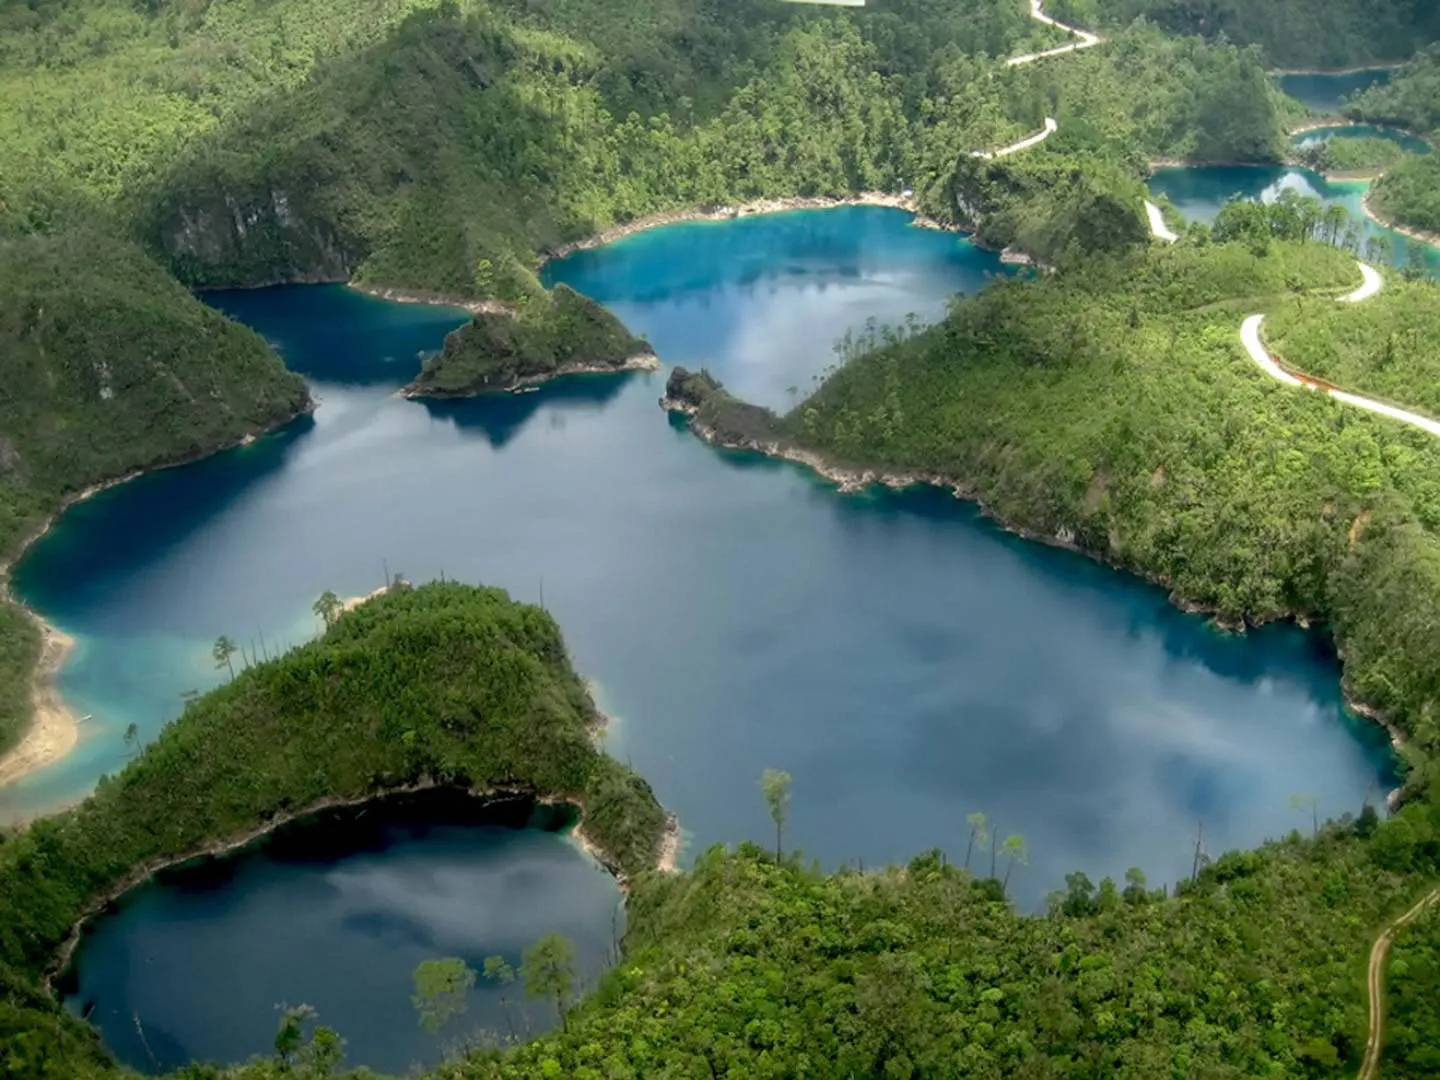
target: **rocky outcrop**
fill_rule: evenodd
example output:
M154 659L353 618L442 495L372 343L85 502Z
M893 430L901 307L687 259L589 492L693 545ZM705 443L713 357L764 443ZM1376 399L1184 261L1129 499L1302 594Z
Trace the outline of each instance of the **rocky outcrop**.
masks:
M304 205L279 186L235 195L222 187L161 214L155 228L157 244L174 273L183 281L196 288L249 287L286 283L338 282L347 280L365 252L358 238L346 236L322 214Z

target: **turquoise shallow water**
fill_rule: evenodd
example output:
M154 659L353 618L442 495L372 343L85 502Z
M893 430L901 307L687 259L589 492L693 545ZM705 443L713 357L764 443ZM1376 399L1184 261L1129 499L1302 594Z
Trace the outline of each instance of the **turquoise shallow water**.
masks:
M1431 147L1424 139L1399 129L1366 124L1351 124L1322 127L1310 130L1294 136L1292 140L1297 146L1308 146L1331 138L1342 139L1379 138L1396 143L1412 153L1425 154L1431 152Z
M1329 182L1323 176L1307 169L1263 166L1218 166L1194 168L1161 168L1148 180L1152 192L1165 195L1188 220L1213 221L1225 203L1237 197L1273 201L1286 189L1319 198L1327 205L1338 203L1344 206L1354 220L1360 223L1363 237L1378 236L1386 238L1392 246L1392 263L1399 268L1406 265L1412 247L1419 250L1426 269L1433 275L1440 273L1440 249L1412 240L1375 224L1364 213L1363 200L1367 185L1361 182Z
M613 722L608 745L648 777L696 846L771 835L756 781L764 767L788 768L796 782L787 840L826 865L899 861L935 844L960 852L967 813L980 809L1029 841L1032 863L1013 878L1021 903L1033 907L1073 869L1116 876L1139 864L1158 882L1188 871L1197 821L1215 852L1305 824L1287 804L1292 793L1318 795L1325 813L1356 809L1390 781L1382 733L1343 711L1334 659L1320 637L1282 626L1233 638L1171 608L1161 592L1077 557L1010 538L947 495L932 491L845 496L793 466L710 450L657 408L664 375L569 380L536 393L437 405L402 400L393 393L459 317L440 309L390 305L327 286L215 295L210 300L265 334L317 388L317 415L249 448L138 481L75 508L16 570L19 593L83 644L61 682L81 710L95 713L79 753L0 795L11 814L68 799L123 762L122 730L133 719L147 738L179 710L181 692L217 681L207 652L217 634L284 645L316 631L309 603L326 587L353 596L381 584L384 563L416 580L445 575L503 585L524 600L544 596ZM832 361L833 339L870 315L938 317L950 292L976 288L999 265L960 237L912 229L900 212L853 208L657 230L552 266L548 274L602 299L656 344L665 363L706 364L743 395L779 404ZM343 1031L371 1014L331 1009L326 1018ZM245 936L254 924L219 921L213 932Z

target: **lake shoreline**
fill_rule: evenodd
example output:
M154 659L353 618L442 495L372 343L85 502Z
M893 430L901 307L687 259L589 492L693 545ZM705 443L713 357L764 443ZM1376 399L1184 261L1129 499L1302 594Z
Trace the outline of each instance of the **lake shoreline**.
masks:
M592 250L643 232L670 225L693 222L726 222L741 218L804 210L822 210L865 206L900 210L912 214L914 227L959 233L965 231L920 213L913 197L881 192L863 192L846 196L800 196L758 199L732 206L705 208L699 207L648 214L626 223L610 226L581 239L562 244L541 256L537 269L554 260L563 259L582 251Z
M496 395L521 393L541 387L560 378L581 375L617 375L635 372L654 372L660 369L661 363L654 351L641 351L628 356L618 364L584 363L565 363L553 371L523 378L509 385L468 391L438 391L416 386L414 381L395 392L397 396L410 400L466 400Z
M497 299L466 299L429 291L365 284L348 281L344 283L347 288L373 298L395 303L423 305L459 309L472 315L491 314L515 316L518 312L514 305Z
M839 465L820 454L775 441L727 438L711 427L697 421L698 409L692 404L665 396L658 403L663 410L687 417L689 430L704 442L718 449L757 454L763 457L796 464L837 485L839 494L856 494L878 485L897 491L923 486L947 490L955 499L973 504L984 517L1011 535L1082 556L1119 573L1130 575L1166 591L1168 602L1182 612L1206 617L1219 631L1237 634L1275 622L1292 622L1304 629L1314 629L1310 618L1299 612L1257 623L1226 618L1211 607L1186 598L1168 580L1141 567L1124 564L1077 543L1071 530L1063 528L1054 534L1042 533L1010 521L992 509L970 486L954 478L921 470L893 470ZM1332 637L1331 643L1341 667L1341 693L1345 708L1385 729L1396 756L1402 758L1408 742L1403 732L1379 711L1354 697L1345 677L1343 651ZM1385 805L1393 811L1403 803L1404 784L1388 792Z
M63 496L57 508L20 542L12 557L0 562L0 603L12 604L36 625L41 635L41 652L31 676L32 716L16 746L0 756L0 789L62 760L78 745L78 720L58 689L58 676L75 644L74 639L46 621L39 613L19 600L12 591L11 572L35 543L44 538L69 509L103 492L147 475L194 463L225 451L245 447L301 418L312 414L318 405L307 389L305 405L272 425L251 431L220 445L132 471L118 477L94 483L77 492ZM42 735L33 735L38 722L45 726ZM27 752L26 743L36 738L38 743Z
M1382 228L1392 231L1409 239L1432 246L1440 247L1440 233L1429 232L1404 226L1387 219L1374 208L1373 201L1374 189L1367 190L1362 200L1362 207L1370 220Z
M579 821L564 834L573 838L577 846L612 875L623 897L628 897L632 882L620 867L618 860L586 832L584 798L544 795L519 787L466 788L429 778L409 784L356 796L326 796L298 810L285 811L241 833L213 840L185 854L149 860L133 868L118 881L87 901L60 945L44 975L42 986L53 997L56 982L69 968L89 922L105 912L127 894L167 870L231 856L264 839L281 828L330 811L359 809L405 796L449 790L481 801L482 806L521 798L542 806L568 806L579 812ZM677 861L681 836L677 815L666 810L664 828L657 840L650 870L663 873L678 873Z
M1405 66L1408 61L1397 61L1370 64L1341 69L1321 69L1317 68L1295 69L1269 69L1266 74L1272 76L1292 76L1299 75L1336 76L1351 75L1374 71L1393 71Z

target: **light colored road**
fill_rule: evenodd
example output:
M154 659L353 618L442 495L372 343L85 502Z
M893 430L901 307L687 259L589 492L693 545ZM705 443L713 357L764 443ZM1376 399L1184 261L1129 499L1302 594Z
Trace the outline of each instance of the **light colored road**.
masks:
M1150 229L1153 235L1165 242L1172 243L1178 240L1179 236L1170 229L1166 223L1160 207L1148 200L1144 200L1144 206L1148 217Z
M1251 359L1270 376L1288 385L1322 391L1335 400L1412 426L1440 438L1440 421L1323 384L1318 380L1297 376L1281 367L1273 358L1263 343L1260 334L1264 316L1257 314L1246 318L1241 329L1242 342ZM1360 302L1378 294L1383 289L1383 278L1372 267L1358 263L1365 281L1360 288L1341 298L1341 302Z
M1254 362L1275 379L1295 387L1306 387L1305 383L1279 366L1269 354L1260 337L1260 329L1265 316L1258 314L1247 318L1242 325L1241 334L1243 344Z
M1364 280L1361 287L1341 298L1341 302L1357 303L1371 298L1379 293L1383 288L1384 281L1381 275L1373 267L1360 262L1359 267Z
M1049 138L1058 128L1058 123L1054 118L1046 117L1042 130L1015 143L994 151L971 151L971 157L986 159L993 159L1007 156L1039 144Z
M1038 21L1065 31L1077 37L1078 42L1037 53L1020 55L1007 60L1007 66L1013 67L1028 64L1044 58L1066 54L1101 44L1104 39L1092 33L1061 23L1045 14L1043 10L1043 0L1031 0L1030 16Z
M1383 983L1384 965L1396 931L1422 914L1426 909L1440 900L1440 887L1428 894L1404 914L1391 923L1377 939L1370 953L1367 975L1367 989L1369 1001L1369 1029L1365 1054L1357 1080L1374 1080L1379 1074L1380 1059L1383 1047L1384 991Z

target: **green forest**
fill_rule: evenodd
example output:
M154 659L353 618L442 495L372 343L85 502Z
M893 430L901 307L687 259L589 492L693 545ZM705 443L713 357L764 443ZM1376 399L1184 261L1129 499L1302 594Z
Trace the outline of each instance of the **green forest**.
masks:
M1404 735L1405 807L1387 819L1370 806L1252 851L1223 854L1169 889L1069 874L1042 914L1018 914L1007 895L1007 847L982 818L902 868L825 874L782 844L711 849L684 875L652 873L667 821L645 780L594 748L600 720L550 616L494 590L445 583L394 589L347 613L328 608L325 635L276 659L235 669L78 807L0 835L0 1065L22 1080L120 1077L94 1030L58 1005L48 983L77 918L148 872L319 806L434 785L559 799L582 807L586 834L630 888L624 956L556 1031L524 1045L477 1045L431 1072L437 1080L669 1077L1336 1078L1355 1074L1367 1037L1365 957L1382 926L1434 887L1440 871L1440 627L1440 446L1424 434L1269 381L1240 349L1239 320L1264 311L1268 345L1293 368L1440 416L1434 369L1440 286L1396 280L1365 306L1334 303L1357 284L1358 226L1301 199L1234 205L1169 248L1152 244L1140 206L1152 160L1281 163L1299 106L1280 95L1268 70L1410 61L1391 82L1347 104L1348 115L1429 135L1440 123L1440 10L1426 0L1052 0L1051 13L1106 33L1106 46L1014 68L1005 58L1067 41L1017 0L883 0L852 11L757 0L20 0L0 12L0 559L86 488L254 437L309 410L308 391L257 336L203 306L190 289L343 280L495 305L453 335L412 390L462 394L630 356L645 344L583 296L540 286L538 266L564 244L664 211L731 208L753 200L911 191L920 212L1040 264L954 304L938 326L874 327L839 344L843 364L783 418L730 397L708 374L675 370L666 392L717 443L816 455L838 467L942 477L1016 529L1140 574L1232 627L1297 617L1329 631L1344 661L1346 690ZM1392 957L1384 1076L1408 1080L1440 1069L1440 914L1402 931ZM1373 191L1381 213L1440 230L1438 158L1336 140L1323 148L1327 168L1391 167ZM184 1080L316 1080L344 1069L335 1034L280 1031L275 1055L234 1069L188 1066ZM26 723L39 629L8 601L0 610L0 750ZM972 156L1034 132L1055 117L1055 136L1012 158Z
M1422 45L1440 38L1440 10L1427 0L1158 0L1054 0L1053 15L1089 26L1121 26L1140 18L1153 22L1174 35L1197 35L1262 47L1270 67L1285 69L1345 69L1405 61Z

